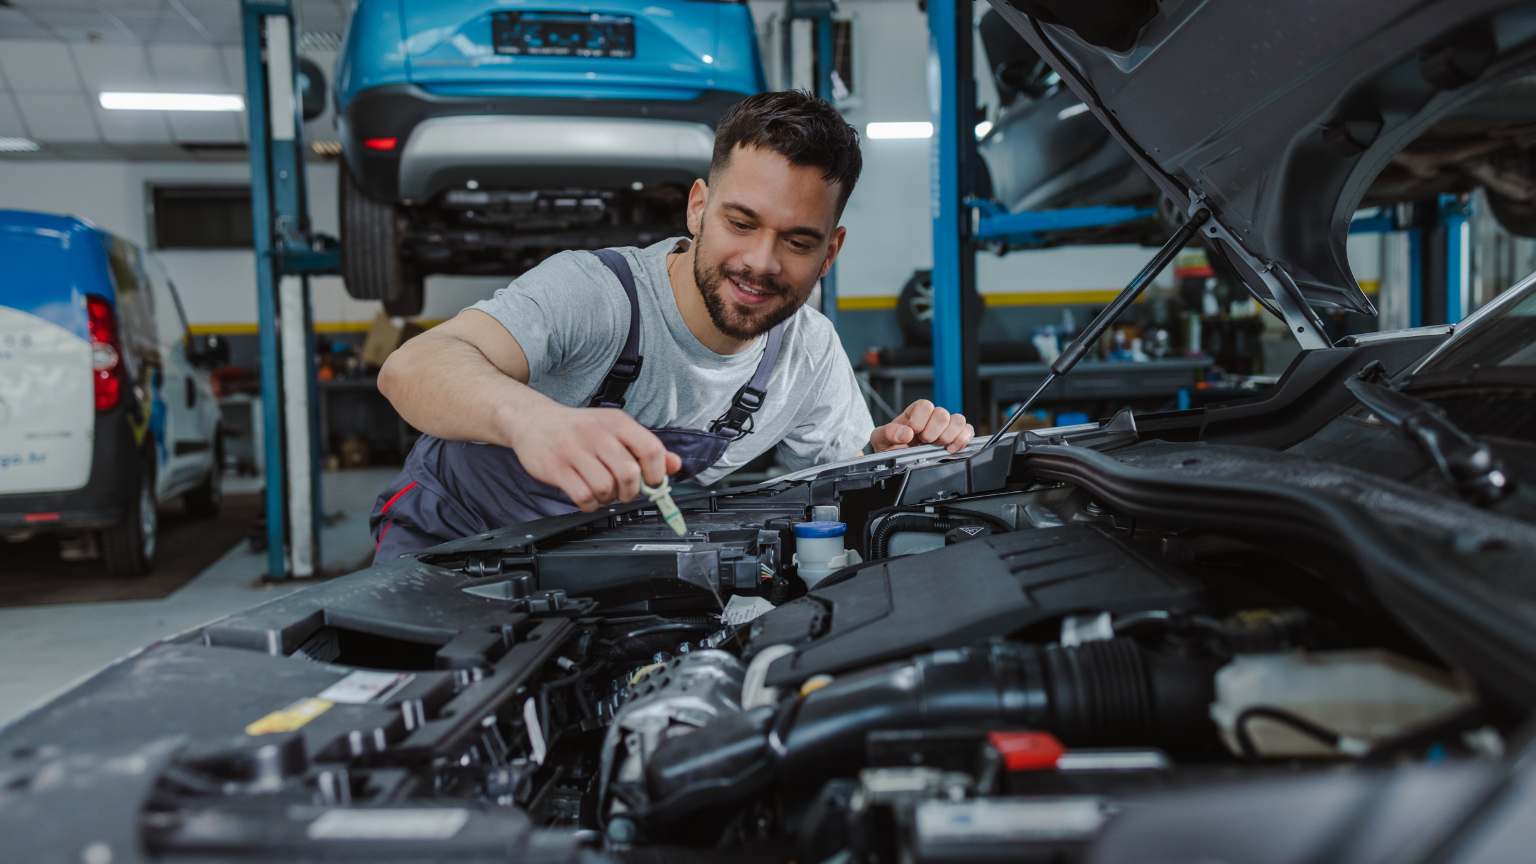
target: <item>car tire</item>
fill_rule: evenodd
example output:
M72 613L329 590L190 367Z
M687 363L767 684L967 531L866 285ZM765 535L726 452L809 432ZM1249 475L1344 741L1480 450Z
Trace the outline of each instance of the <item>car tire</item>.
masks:
M1493 215L1504 229L1514 235L1526 237L1536 237L1536 204L1521 201L1489 192L1487 198Z
M212 449L213 457L209 474L199 486L184 494L183 503L186 513L193 518L208 519L216 517L220 512L223 498L222 487L223 445L222 432L215 432Z
M393 203L375 201L357 186L346 163L342 161L338 165L338 194L340 210L340 236L341 268L347 292L356 299L382 301L387 313L399 316L413 316L420 313L424 300L423 277L405 260L402 251L403 215Z
M157 550L159 522L153 471L146 467L140 474L138 491L127 504L123 519L116 525L101 532L100 541L103 560L109 575L119 579L137 579L146 576L151 570Z
M917 347L931 346L932 342L933 300L932 275L930 269L915 270L903 286L897 301L896 315L898 325L907 345ZM972 290L965 299L969 314L979 323L984 312L984 304L979 294Z

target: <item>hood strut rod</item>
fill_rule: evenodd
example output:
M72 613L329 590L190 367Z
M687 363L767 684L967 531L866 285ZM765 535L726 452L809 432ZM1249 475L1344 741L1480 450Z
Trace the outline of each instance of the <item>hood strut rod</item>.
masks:
M1007 432L1056 379L1067 374L1086 354L1113 322L1137 299L1210 217L1210 210L1201 207L1172 235L1138 274L1129 282L1125 288L1061 353L1050 366L1050 372L1042 383L972 458L986 452Z

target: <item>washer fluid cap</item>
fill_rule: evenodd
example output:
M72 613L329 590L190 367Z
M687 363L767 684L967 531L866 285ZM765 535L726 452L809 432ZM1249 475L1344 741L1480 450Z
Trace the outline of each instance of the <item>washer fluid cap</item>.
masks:
M846 536L846 524L839 521L811 521L799 523L794 526L794 533L797 538L832 538Z

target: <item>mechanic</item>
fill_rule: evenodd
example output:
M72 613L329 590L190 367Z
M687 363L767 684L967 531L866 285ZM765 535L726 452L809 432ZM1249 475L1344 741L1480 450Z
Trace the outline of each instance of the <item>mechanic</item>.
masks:
M863 165L856 132L830 104L797 90L754 95L731 107L717 127L708 181L695 180L686 205L687 238L674 238L643 248L564 252L550 257L500 291L399 347L381 368L377 385L404 419L423 432L396 480L380 495L370 521L379 560L503 526L635 499L641 486L691 479L711 484L777 445L780 461L794 469L920 443L961 450L975 433L964 417L919 399L889 424L875 428L846 354L830 321L804 304L846 240L839 220Z

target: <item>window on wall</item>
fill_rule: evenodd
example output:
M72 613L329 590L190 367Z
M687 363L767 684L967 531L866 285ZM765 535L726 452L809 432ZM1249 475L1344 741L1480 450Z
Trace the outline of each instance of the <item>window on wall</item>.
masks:
M156 249L239 249L252 247L251 200L249 186L159 185L151 187L151 202L154 229L153 242Z

